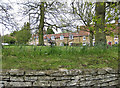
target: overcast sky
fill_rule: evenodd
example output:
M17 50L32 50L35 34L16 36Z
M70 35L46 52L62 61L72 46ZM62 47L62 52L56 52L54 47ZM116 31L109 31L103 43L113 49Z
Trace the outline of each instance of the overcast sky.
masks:
M21 3L21 2L25 2L26 0L0 0L0 3L9 3L11 7L12 6L13 10L10 10L10 13L14 15L14 18L15 20L18 23L18 27L22 27L24 23L24 22L28 21L28 17L26 17L23 19L22 15L16 13L19 12L20 6L15 3ZM6 35L6 34L9 34L12 32L11 30L5 29L3 25L0 24L0 33L1 35ZM70 5L71 0L67 0L68 2L67 1L68 5ZM62 1L62 0L57 0L62 2L65 1L65 0ZM53 0L48 0L48 1L53 1ZM36 0L32 0L32 1L36 1ZM58 31L59 34L60 30ZM47 1L47 0L46 0ZM3 30L4 30L4 31ZM57 33L57 32L56 32Z
M3 0L1 1L0 2L1 3L9 3L10 5L13 9L14 10L10 10L10 13L14 15L14 19L16 20L16 22L20 23L17 21L21 19L21 17L17 15L17 13L19 8L17 4L16 6L16 3L18 0ZM1 33L0 34L4 35L2 34L6 35L4 34L8 34L12 31L7 29L2 25L0 25L0 31ZM19 0L20 1L22 0ZM4 31L3 32L3 30L4 30Z
M15 21L18 23L19 26L18 27L22 27L25 21L25 22L28 21L28 17L26 17L21 21L22 18L23 18L22 15L19 14L19 15L17 13L19 11L20 7L19 5L16 4L16 3L25 2L26 0L0 0L0 4L2 2L2 3L9 3L12 6L13 10L10 11L11 14L14 14L14 19L15 19ZM2 25L0 25L0 34L2 34L3 35L4 34L5 35L5 34L9 34L9 33L12 32L6 29ZM71 1L72 2L73 0L56 0L61 2L67 2L68 6L70 6ZM95 1L95 0L83 0L83 1L90 1L91 2L91 1ZM46 0L46 1L53 1L53 0ZM109 1L115 1L115 0L109 0ZM32 1L36 1L36 0L32 0ZM99 0L99 1L103 1L103 0ZM77 22L78 24L81 24ZM77 0L78 2L79 0ZM3 32L2 30L4 30ZM60 31L58 32L59 33ZM98 1L98 0L97 1ZM57 33L57 32L56 33Z

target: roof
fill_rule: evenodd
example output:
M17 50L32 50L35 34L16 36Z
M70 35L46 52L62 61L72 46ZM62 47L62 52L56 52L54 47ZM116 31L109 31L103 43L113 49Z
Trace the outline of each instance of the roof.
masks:
M67 36L68 38L70 34L71 34L75 37L83 36L87 36L91 33L89 33L89 29L85 28L87 29L83 28L86 26L81 26L81 30L78 31L80 32L73 33L67 33L53 34L48 34L44 35L44 39L45 39L49 38L50 40L51 36L55 36L55 38L60 38L61 34L62 35L67 38ZM109 34L110 32L111 31L115 34L118 34L118 31L119 27L114 28L116 29L110 28L107 29L109 30L111 30L107 32L105 32ZM33 38L35 36L38 36L38 34L34 35L33 34ZM115 23L114 25L116 26ZM92 24L92 26L93 26L93 25ZM83 29L83 30L82 31L82 29Z
M80 30L78 34L78 32L74 33L66 33L54 34L48 34L44 36L44 39L49 38L51 38L51 36L55 36L55 38L60 38L61 34L62 35L65 37L69 37L69 35L73 35L74 37L85 36L89 35L89 32L88 32L81 30Z

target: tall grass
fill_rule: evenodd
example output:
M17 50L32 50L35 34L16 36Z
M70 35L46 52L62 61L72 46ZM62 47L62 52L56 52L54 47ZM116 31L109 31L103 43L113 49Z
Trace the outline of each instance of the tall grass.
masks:
M63 67L70 69L77 68L96 68L111 67L115 68L117 67L118 53L118 47L110 47L106 48L102 47L88 47L90 46L77 47L73 46L75 47L63 46L65 47L60 46L56 46L52 47L48 46L5 46L3 50L3 68L8 69L14 68L29 69L56 69L62 66Z

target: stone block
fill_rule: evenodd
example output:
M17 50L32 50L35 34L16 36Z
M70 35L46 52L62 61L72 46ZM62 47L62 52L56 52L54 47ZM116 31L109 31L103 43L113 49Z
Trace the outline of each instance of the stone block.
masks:
M23 82L24 81L23 77L10 77L10 81L17 82Z
M6 84L8 82L6 81L0 81L0 84Z
M61 81L51 81L50 84L52 86L60 86L58 87L62 86L66 86L67 82L68 81L63 81L65 80Z
M32 83L30 82L10 82L10 84L9 85L13 87L23 87L32 86Z
M40 76L45 76L46 74L47 73L40 71L38 71L34 74Z
M46 86L50 86L50 83L47 81L35 81L37 82L33 82L33 86L41 86L45 87Z
M9 75L9 70L2 70L1 74L0 75L1 76L5 76Z
M115 74L106 74L104 78L108 78L117 77L117 75Z
M103 84L99 84L102 86L109 86L109 83L101 83Z
M17 69L11 69L9 72L10 75L13 76L23 76L24 75L24 71Z
M113 81L109 82L109 86L119 85L118 84L118 80Z
M98 75L102 75L107 73L106 70L102 69L99 69L97 73Z
M85 80L88 81L92 81L93 79L93 77L91 76L89 77L85 77Z
M46 73L42 71L37 71L34 70L30 71L25 71L25 76L45 76L46 74Z
M66 77L56 77L55 80L58 81L67 80L71 80L71 77L70 77L64 76Z
M55 81L56 79L56 77L44 76L39 76L38 79L40 81Z
M115 74L114 73L116 74L119 73L117 69L108 68L106 69L105 69L107 73L111 74Z
M34 76L36 77L32 76L34 77L24 77L24 81L33 82L38 80L38 77Z
M50 74L50 76L55 77L60 77L65 76L64 72L58 72L60 73L56 73Z
M2 84L0 84L0 88L1 88L5 85Z
M66 71L66 76L73 76L82 75L83 71L81 70L75 69L70 70Z
M4 76L6 75L2 76L2 81L10 81L10 76L6 76L8 75Z
M104 75L96 75L98 76L93 76L93 78L91 79L96 80L104 79Z
M83 75L97 75L97 70L93 69L84 69L83 71Z

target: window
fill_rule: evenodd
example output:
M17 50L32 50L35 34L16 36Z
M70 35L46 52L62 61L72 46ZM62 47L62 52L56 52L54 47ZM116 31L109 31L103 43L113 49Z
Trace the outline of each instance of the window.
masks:
M38 36L35 37L38 39Z
M60 46L64 46L64 43L62 42L61 41Z
M74 44L71 42L69 42L69 46L72 46Z
M118 42L115 42L115 44L118 44Z
M39 42L35 42L38 44L39 44Z
M34 36L34 41L36 38L36 36Z
M45 42L47 39L44 39Z
M55 40L55 36L52 35L51 38L51 40Z
M87 43L83 43L83 46L87 45L85 44Z
M93 42L93 47L95 44L95 42Z
M83 36L83 40L86 40L86 36Z
M93 40L95 40L95 34L93 37Z
M69 35L69 39L73 39L73 35Z
M32 40L32 38L29 39Z
M64 36L62 34L60 37L60 40L63 40L64 38Z
M114 35L114 39L118 39L118 35Z

